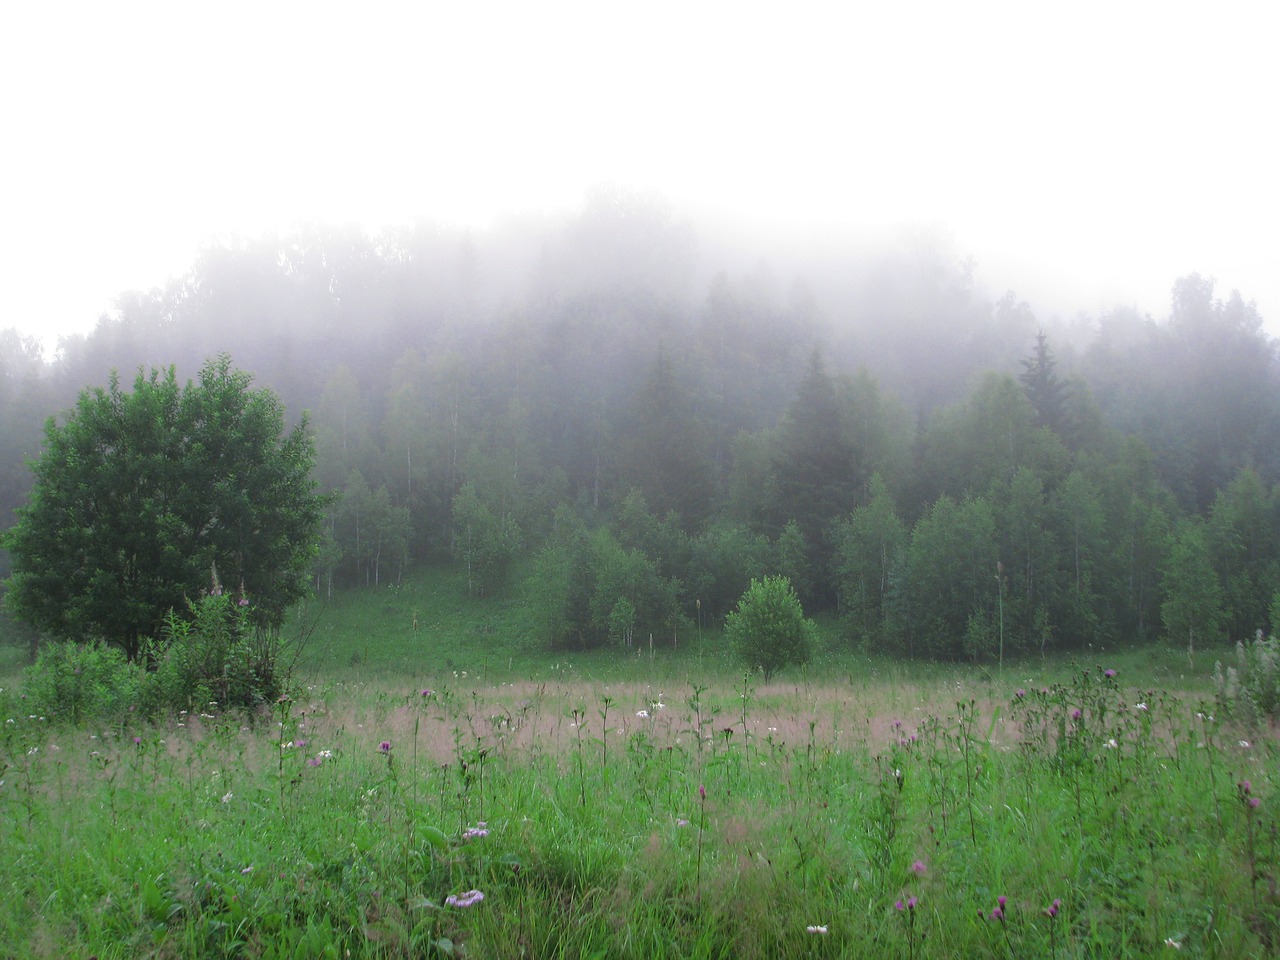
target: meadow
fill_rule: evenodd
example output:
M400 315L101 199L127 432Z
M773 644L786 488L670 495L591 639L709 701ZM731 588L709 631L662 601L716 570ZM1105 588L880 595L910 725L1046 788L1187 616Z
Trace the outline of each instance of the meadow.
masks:
M251 717L205 702L154 725L121 721L71 726L27 711L12 674L2 684L0 957L908 957L1266 957L1279 950L1275 731L1237 727L1216 716L1208 663L1157 650L1099 651L1086 661L1030 661L985 668L918 665L830 654L765 686L742 674L711 630L681 645L588 654L536 652L521 637L519 601L473 607L449 583L357 594L305 615L313 625L292 696Z

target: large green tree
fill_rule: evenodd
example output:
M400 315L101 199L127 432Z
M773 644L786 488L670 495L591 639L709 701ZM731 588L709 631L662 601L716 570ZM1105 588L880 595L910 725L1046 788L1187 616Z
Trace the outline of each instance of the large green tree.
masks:
M226 355L205 363L197 381L179 387L173 368L138 375L130 393L113 373L108 388L84 391L65 420L47 422L45 450L33 464L35 483L29 501L2 542L14 561L6 601L17 616L48 635L69 640L103 639L137 658L147 637L159 637L166 614L210 587L213 570L229 590L241 591L260 627L276 628L307 586L325 499L315 494L311 475L314 453L305 418L286 431L283 406L271 391L251 389L251 375L234 369Z

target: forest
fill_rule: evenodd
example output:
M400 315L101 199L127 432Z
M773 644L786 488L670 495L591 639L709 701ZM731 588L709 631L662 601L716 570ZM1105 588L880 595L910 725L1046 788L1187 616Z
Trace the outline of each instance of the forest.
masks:
M394 587L409 569L455 564L474 597L500 596L515 577L536 579L535 636L549 649L673 642L723 619L754 577L786 575L809 613L827 616L848 649L954 661L1075 650L1113 642L1160 642L1195 648L1277 630L1280 603L1280 357L1253 303L1197 274L1172 278L1168 315L1154 318L1122 305L1075 317L1039 316L1013 292L992 293L975 264L925 236L879 247L852 246L808 259L704 237L662 202L601 190L573 217L514 220L482 234L422 223L380 232L313 224L283 236L210 244L186 274L151 292L126 292L90 334L63 338L54 357L11 329L0 333L0 530L25 502L46 419L72 407L80 390L157 367L189 378L209 358L225 353L315 432L317 489L337 493L325 522L313 583L318 593Z

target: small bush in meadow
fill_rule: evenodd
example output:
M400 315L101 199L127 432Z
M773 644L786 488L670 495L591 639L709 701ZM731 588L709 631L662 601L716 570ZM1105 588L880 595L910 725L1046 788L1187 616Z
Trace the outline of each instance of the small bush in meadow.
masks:
M101 644L52 643L42 647L34 664L24 671L23 687L30 709L40 714L79 723L84 720L122 715L135 702L144 677L144 669L127 661L121 650Z
M1274 637L1264 637L1260 630L1251 643L1237 643L1236 665L1227 667L1224 671L1221 663L1216 664L1214 675L1219 713L1247 723L1258 723L1265 719L1280 720L1280 642Z

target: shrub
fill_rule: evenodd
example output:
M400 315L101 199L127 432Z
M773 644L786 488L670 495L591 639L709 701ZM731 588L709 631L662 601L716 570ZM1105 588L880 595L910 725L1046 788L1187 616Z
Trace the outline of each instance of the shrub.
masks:
M1237 661L1234 667L1228 666L1224 673L1221 662L1216 664L1214 675L1218 710L1221 715L1252 724L1260 723L1265 718L1275 721L1280 718L1280 642L1274 636L1267 638L1259 630L1252 643L1237 643Z
M144 688L142 708L151 716L168 709L200 707L212 701L224 708L252 708L275 701L284 691L287 671L282 670L282 644L275 633L251 627L248 601L219 593L204 596L189 605L186 619L172 612L166 617L164 643L155 659L156 665Z
M804 617L802 606L789 580L785 577L777 576L752 581L735 608L726 618L725 634L750 669L761 669L766 682L779 670L789 665L807 663L810 657L814 627L812 622Z
M77 723L94 718L110 718L122 715L136 702L139 690L145 678L145 672L138 664L130 664L122 651L99 643L83 644L58 642L47 644L41 648L34 664L24 671L23 688L30 710L49 717Z

